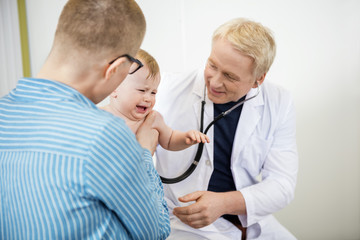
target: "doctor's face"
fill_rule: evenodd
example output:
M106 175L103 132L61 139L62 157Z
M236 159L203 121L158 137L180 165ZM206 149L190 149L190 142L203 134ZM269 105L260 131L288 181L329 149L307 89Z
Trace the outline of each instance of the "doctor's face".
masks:
M253 75L253 59L240 53L238 50L234 49L229 41L222 39L213 41L212 50L207 62L204 74L208 97L211 101L217 104L221 104L238 101L238 100L249 92L251 88L256 87L255 78Z

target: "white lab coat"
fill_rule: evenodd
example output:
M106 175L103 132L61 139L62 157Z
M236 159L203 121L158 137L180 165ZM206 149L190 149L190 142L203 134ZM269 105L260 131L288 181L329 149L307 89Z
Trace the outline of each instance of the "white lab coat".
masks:
M248 227L247 234L248 239L295 239L271 214L285 207L293 199L298 167L298 159L295 135L295 111L290 94L285 90L265 80L261 87L261 91L258 96L244 104L234 140L231 161L231 169L237 190L241 191L245 199L247 210L247 215L238 215L243 226ZM184 224L172 214L172 209L177 206L190 205L177 201L179 197L195 191L206 191L213 168L213 145L214 139L212 127L207 134L211 142L206 144L200 161L196 169L187 179L175 184L164 184L165 196L169 207L172 231L170 239L241 239L241 232L225 219L220 218L210 225L200 229L195 229ZM202 69L186 75L174 74L163 74L158 91L156 109L163 115L166 123L174 129L185 131L192 129L199 129L201 109L201 104L204 94L204 82L203 71ZM156 152L156 166L160 175L166 177L176 177L185 171L194 159L197 146L196 145L182 151L174 152L164 150L159 146ZM204 119L204 130L213 118L213 103L205 96L206 101ZM256 89L251 89L247 97L254 96Z

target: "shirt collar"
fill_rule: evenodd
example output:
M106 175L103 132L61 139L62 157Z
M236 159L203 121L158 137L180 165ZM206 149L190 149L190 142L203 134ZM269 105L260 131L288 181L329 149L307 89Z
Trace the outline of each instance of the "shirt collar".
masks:
M37 100L42 97L43 97L45 101L75 101L91 108L97 108L95 104L89 99L75 89L67 85L60 82L55 81L46 79L34 78L23 78L18 81L16 88L10 92L10 97L21 99L26 101L30 101L36 96Z

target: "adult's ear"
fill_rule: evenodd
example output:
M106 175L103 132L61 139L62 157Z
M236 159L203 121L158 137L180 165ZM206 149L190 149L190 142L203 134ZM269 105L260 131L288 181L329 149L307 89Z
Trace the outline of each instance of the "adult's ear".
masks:
M259 77L254 84L252 88L256 88L262 84L265 79L266 73L265 73Z
M114 76L117 71L129 71L125 68L125 64L127 60L125 57L121 57L116 60L111 64L110 63L105 72L105 79L108 80L113 76Z

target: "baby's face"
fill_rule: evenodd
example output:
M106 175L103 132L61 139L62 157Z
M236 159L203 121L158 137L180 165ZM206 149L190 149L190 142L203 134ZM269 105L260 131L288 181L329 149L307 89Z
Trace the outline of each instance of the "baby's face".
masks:
M160 74L150 79L146 79L148 75L149 71L146 65L133 74L127 76L125 79L114 92L113 97L115 97L116 107L117 111L120 111L122 115L123 115L130 120L135 121L141 120L146 117L148 113L152 110L155 104L155 98L157 91L158 86L160 82Z

